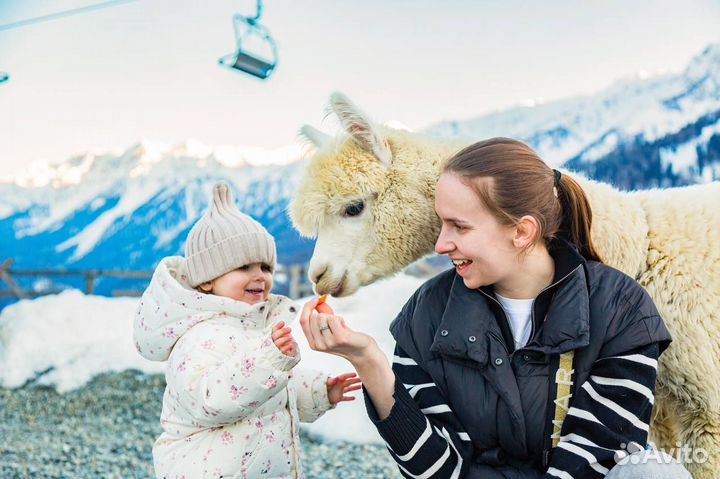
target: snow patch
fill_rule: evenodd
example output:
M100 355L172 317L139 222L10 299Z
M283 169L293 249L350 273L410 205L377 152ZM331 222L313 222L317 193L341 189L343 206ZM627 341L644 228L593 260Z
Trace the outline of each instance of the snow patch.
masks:
M79 387L99 373L129 369L137 369L150 373L163 372L162 364L155 364L143 358L136 353L132 337L132 322L137 299L87 296L76 290L69 290L56 295L21 301L5 308L0 314L0 385L7 388L19 387L35 378L38 384L55 386L59 392L63 392Z

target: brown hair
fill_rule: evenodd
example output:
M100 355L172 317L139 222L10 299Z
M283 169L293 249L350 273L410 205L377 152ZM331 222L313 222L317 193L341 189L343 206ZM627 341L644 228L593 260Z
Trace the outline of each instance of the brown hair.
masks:
M508 226L515 226L523 215L532 215L539 222L539 233L536 242L542 240L547 244L560 235L575 244L584 258L602 261L592 242L591 235L592 211L587 197L579 184L574 180L550 168L532 148L522 142L507 138L497 137L475 143L455 154L444 166L443 172L458 175L467 185L473 189L494 217L502 224ZM490 181L476 181L480 179L487 179Z

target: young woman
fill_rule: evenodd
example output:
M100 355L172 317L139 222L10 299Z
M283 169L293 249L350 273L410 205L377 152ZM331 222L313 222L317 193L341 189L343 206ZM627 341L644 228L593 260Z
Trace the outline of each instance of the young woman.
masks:
M392 367L371 336L349 329L339 316L314 311L317 299L306 303L300 322L312 348L348 358L363 381L368 413L405 477L470 478L690 478L683 466L645 450L653 405L658 358L672 340L650 297L635 280L603 263L590 240L591 212L586 196L575 181L548 167L530 147L513 139L495 138L469 146L448 161L437 183L435 209L443 224L435 250L448 256L455 267L429 280L410 299L389 328L397 342Z

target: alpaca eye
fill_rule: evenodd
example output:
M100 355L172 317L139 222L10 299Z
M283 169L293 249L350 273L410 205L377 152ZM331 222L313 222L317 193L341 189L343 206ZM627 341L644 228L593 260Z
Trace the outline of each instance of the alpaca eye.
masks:
M351 217L360 215L363 211L365 206L363 201L359 201L349 205L344 212L344 216Z

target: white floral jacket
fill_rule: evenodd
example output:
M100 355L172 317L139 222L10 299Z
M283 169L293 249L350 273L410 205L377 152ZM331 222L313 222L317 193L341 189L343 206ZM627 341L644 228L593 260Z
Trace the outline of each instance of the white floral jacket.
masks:
M152 449L157 478L304 478L299 460L298 421L312 422L332 407L327 398L326 374L294 367L300 359L283 355L271 341L272 326L282 320L288 325L297 316L298 306L284 296L270 295L269 300L253 305L196 291L187 284L185 258L165 257L158 266L137 310L134 322L134 337L137 350L149 360L168 361L161 419L163 431Z

